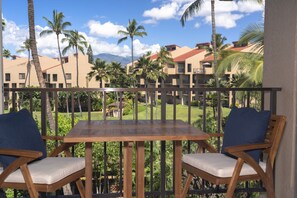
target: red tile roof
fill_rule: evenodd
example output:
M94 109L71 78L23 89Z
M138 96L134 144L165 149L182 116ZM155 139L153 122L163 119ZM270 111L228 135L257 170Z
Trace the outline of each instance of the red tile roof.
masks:
M241 51L249 47L250 46L245 46L241 47L232 47L227 50L240 51Z
M151 58L149 59L154 60L158 58L158 55L156 54L154 54L149 57Z
M183 62L187 59L204 51L206 50L203 49L194 49L190 51L175 58L174 57L174 62Z

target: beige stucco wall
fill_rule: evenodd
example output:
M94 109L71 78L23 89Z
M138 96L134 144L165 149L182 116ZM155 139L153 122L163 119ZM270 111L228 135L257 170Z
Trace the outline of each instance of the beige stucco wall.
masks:
M287 115L287 121L286 128L279 152L277 157L275 173L275 179L276 197L281 198L292 198L297 197L296 192L297 185L296 180L296 170L297 168L295 164L296 160L296 110L297 73L297 36L296 32L297 24L297 0L288 0L284 1L278 0L271 0L266 1L265 16L265 30L264 81L264 86L271 86L282 87L282 91L278 94L277 107L277 113Z
M12 87L12 83L16 83L18 89L20 84L26 81L23 79L19 79L19 73L27 73L27 58L16 58L15 60L5 59L5 57L3 61L4 69L4 83L9 83L9 87ZM62 71L59 60L44 56L40 56L39 58L42 70L42 71L50 76L50 84L56 84L57 89L59 86L59 84L63 84L63 87L65 87L64 79ZM79 87L99 88L99 82L96 82L94 77L91 81L86 80L87 75L91 70L92 65L88 63L88 56L81 54L78 55L79 75ZM71 79L67 80L67 83L71 83L71 87L76 87L76 56L71 54L68 58L68 62L63 64L64 66L65 73L71 73ZM32 62L31 72L31 76L30 81L32 86L39 86L37 78L35 68ZM11 79L9 82L5 81L5 73L10 73ZM57 82L53 81L53 74L57 74Z

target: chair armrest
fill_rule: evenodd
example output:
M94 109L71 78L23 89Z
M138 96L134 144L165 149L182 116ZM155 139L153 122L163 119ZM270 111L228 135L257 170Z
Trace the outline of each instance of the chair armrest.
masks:
M0 155L6 155L18 157L25 157L29 158L36 159L42 156L42 152L30 150L11 149L7 149L1 148L0 151Z
M239 152L247 151L251 150L262 149L266 149L271 147L271 144L269 143L258 143L254 144L248 144L233 146L227 147L225 148L225 152L227 152L231 154Z
M62 136L42 136L42 139L45 140L61 140L61 141L65 138Z
M42 156L42 152L29 150L10 149L0 149L0 154L2 155L6 155L18 157L10 164L8 166L0 175L0 186L9 175L10 174L19 168L25 165L25 166L30 162L35 160Z
M205 149L211 153L217 153L217 150L205 140L194 140L193 142L197 143L198 145L201 149Z
M71 152L70 154L69 148L77 144L78 143L62 143L49 154L49 157L55 157L59 155L60 153L64 152L67 157L71 157Z

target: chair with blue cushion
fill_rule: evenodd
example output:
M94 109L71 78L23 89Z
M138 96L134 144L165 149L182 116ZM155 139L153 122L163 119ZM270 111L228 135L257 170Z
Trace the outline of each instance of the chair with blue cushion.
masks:
M0 115L0 163L4 167L0 169L0 188L9 188L27 190L31 198L38 198L38 192L52 192L57 190L69 183L75 181L81 196L84 197L84 188L80 178L85 174L85 162L84 158L79 158L71 157L69 150L74 144L62 144L59 146L47 157L45 144L34 120L29 112L25 109L18 112L9 113ZM63 152L66 157L58 157L58 155Z
M208 150L207 153L184 154L182 160L182 167L187 171L187 178L184 187L182 197L186 197L191 183L194 176L199 177L216 185L227 184L227 190L226 197L231 198L233 197L236 186L239 181L260 180L262 181L267 192L268 198L275 198L273 176L273 169L276 156L283 133L286 120L286 116L276 115L270 115L269 111L258 112L254 109L250 108L232 108L227 120L224 132L223 144L221 153L217 153L216 149L205 141L196 141L198 144L198 151ZM265 161L259 160L261 153L265 153Z

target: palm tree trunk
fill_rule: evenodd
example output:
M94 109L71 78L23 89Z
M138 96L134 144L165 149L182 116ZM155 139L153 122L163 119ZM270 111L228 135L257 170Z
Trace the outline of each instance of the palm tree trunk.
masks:
M67 84L65 71L62 59L62 56L60 47L59 38L59 34L57 34L57 42L59 54L60 62L61 66L64 79L65 87L66 88L67 88ZM68 98L68 94L66 91L66 103L67 115L69 115L69 107Z
M38 55L37 48L35 33L34 11L34 4L33 0L28 0L28 11L29 27L30 43L32 54L34 64L36 72L40 87L42 88L46 88L45 82L43 76L40 64ZM46 104L48 121L50 126L50 129L54 131L55 127L54 121L52 115L49 98L47 94L46 99Z
M77 89L79 86L79 75L78 60L78 48L76 45L76 68L77 72L76 70L77 74L77 80L76 78ZM82 110L80 100L80 96L78 93L78 103L80 114L81 118L82 116Z
M134 54L133 50L134 52L133 41L133 36L131 39L131 54L132 64L132 68L134 68L134 57L133 56Z

